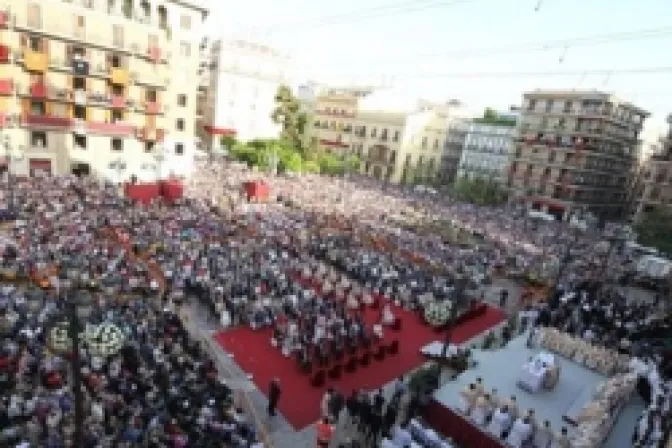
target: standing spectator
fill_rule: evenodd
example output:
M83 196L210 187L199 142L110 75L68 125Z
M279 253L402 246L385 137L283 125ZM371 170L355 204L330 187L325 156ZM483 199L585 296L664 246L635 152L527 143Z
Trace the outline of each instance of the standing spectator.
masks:
M505 289L502 289L501 293L500 291L500 296L499 305L502 309L506 307L507 299L508 301L509 291Z
M346 406L348 414L348 424L352 423L356 425L359 424L360 412L359 413L360 405L359 396L357 390L353 390L349 396L346 401Z
M330 422L328 418L323 418L320 423L317 424L317 446L326 448L329 447L335 431L333 426Z
M383 428L382 428L384 436L391 436L391 431L396 422L398 413L397 402L393 401L388 404L383 419Z
M393 394L391 402L395 402L399 403L401 400L407 389L403 376L400 376L395 382L394 387Z
M335 390L332 395L330 402L330 409L334 424L338 424L340 419L341 414L344 407L345 401L343 394L339 391Z
M324 394L321 401L320 406L321 417L329 419L332 417L331 412L332 411L331 407L331 403L334 393L333 388L328 388Z
M278 404L281 394L280 382L278 378L274 378L271 382L269 389L269 394L268 413L270 417L275 416Z

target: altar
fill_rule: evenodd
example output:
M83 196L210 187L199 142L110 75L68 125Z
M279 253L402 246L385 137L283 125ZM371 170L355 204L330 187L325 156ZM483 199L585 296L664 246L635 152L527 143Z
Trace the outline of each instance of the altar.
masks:
M522 367L518 377L517 384L520 388L532 393L536 393L543 389L552 389L556 386L559 379L560 367L558 359L555 355L545 352L541 352L530 358Z

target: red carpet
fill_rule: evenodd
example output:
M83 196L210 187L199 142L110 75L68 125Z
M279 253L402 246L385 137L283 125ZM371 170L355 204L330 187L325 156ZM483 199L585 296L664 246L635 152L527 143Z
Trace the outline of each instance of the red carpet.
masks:
M219 332L214 338L226 351L234 355L235 362L246 372L253 375L253 380L262 393L267 393L269 382L275 377L279 378L282 390L279 406L280 411L294 428L300 429L317 421L320 415L319 404L325 389L331 385L347 395L354 389L375 389L414 369L426 361L419 352L420 348L433 341L443 340L444 335L423 324L417 316L395 307L395 315L403 320L402 332L395 332L388 328L385 329L385 341L399 339L401 353L387 357L382 361L372 360L370 366L359 368L356 372L346 373L338 380L327 379L325 387L321 389L310 386L310 375L301 372L295 357L284 358L279 349L271 346L271 328L253 331L248 326ZM503 320L504 316L500 310L488 307L484 315L457 326L453 332L452 342L461 343L483 332ZM368 323L376 321L379 317L380 310L367 310L365 316Z

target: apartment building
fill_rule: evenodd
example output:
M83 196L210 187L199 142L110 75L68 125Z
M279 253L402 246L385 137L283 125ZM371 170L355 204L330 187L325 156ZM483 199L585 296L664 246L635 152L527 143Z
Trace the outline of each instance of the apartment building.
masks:
M668 118L668 124L669 128L661 143L660 151L649 156L644 165L641 189L641 195L637 204L636 217L657 207L665 207L672 208L672 114Z
M434 183L439 174L443 152L448 147L450 123L464 116L462 105L455 102L439 103L395 98L395 91L364 89L332 89L316 97L314 131L320 146L333 151L350 151L360 156L362 160L361 173L394 183Z
M494 120L477 119L468 124L464 140L464 144L459 163L457 178L481 178L493 180L500 182L506 182L510 156L512 152L514 138L516 134L516 120L498 118Z
M524 94L517 137L508 175L508 185L514 195L525 199L532 208L542 210L560 218L569 216L572 209L588 210L605 219L623 218L626 212L629 186L638 158L640 147L640 134L648 112L630 103L621 100L608 93L596 91L573 91L537 91Z
M204 147L210 149L218 147L222 135L234 136L242 141L277 138L281 129L270 119L275 106L275 96L279 86L287 82L287 74L290 64L290 56L267 46L252 42L240 40L218 40L209 44L203 43L203 58L201 65L204 80L198 107L197 127Z
M17 155L11 159L11 168L15 173L26 175L39 172L57 174L72 173L92 174L116 181L155 179L171 175L188 176L193 165L194 133L193 117L196 111L196 82L197 77L199 28L209 11L194 0L56 0L24 1L0 0L0 107L2 134Z

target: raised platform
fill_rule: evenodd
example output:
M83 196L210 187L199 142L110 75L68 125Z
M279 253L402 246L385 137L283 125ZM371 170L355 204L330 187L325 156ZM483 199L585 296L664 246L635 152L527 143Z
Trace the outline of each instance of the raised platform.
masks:
M497 388L499 397L509 397L515 394L517 403L522 412L533 408L540 423L547 420L556 431L565 426L572 432L572 425L567 422L567 417L575 417L580 409L590 400L593 392L600 383L606 379L602 375L564 358L559 357L561 369L560 380L554 390L543 390L537 393L529 393L516 386L521 367L530 357L540 352L540 349L530 349L526 347L526 336L523 335L511 341L505 348L495 351L472 350L473 358L478 363L476 368L468 370L452 381L441 387L434 395L432 413L442 407L457 415L449 417L453 422L452 427L456 427L455 421L461 414L458 410L460 392L478 377L482 378L487 392ZM636 412L624 412L619 416L616 426L628 428L631 432L636 422ZM629 440L611 441L606 446L613 448L630 447ZM474 446L499 446L495 438L487 436L491 441L484 442L480 441ZM450 425L444 425L443 432L450 432ZM447 434L459 441L455 434ZM481 428L475 427L480 432Z

